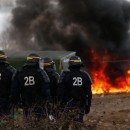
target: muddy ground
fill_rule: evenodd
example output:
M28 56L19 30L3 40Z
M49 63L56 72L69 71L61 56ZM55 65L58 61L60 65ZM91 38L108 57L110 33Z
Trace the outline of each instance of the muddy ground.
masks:
M93 95L93 99L91 108L91 112L86 116L85 116L84 120L85 124L87 127L86 129L95 130L130 130L130 93L122 93L118 94L111 94L97 95Z

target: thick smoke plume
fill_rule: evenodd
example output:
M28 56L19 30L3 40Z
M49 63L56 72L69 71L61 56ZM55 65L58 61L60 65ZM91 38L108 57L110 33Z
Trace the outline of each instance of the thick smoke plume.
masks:
M126 50L126 46L128 47L127 42L128 44L129 35L128 31L129 33L130 7L130 3L127 2L122 0L60 0L60 1L62 8L62 13L65 15L61 15L64 17L64 21L66 21L69 23L75 23L81 26L84 31L84 32L87 36L88 40L87 45L92 48L99 49L105 49L110 51L117 52L116 53L121 51Z
M75 50L79 52L82 50L91 48L96 49L105 50L117 53L124 51L128 53L129 47L129 33L130 7L130 3L126 1L122 0L58 0L60 1L52 0L17 0L17 7L13 11L13 18L12 22L14 27L13 35L17 42L22 48L26 48L31 49L29 48L46 49L53 49L52 45L56 47L63 48L70 50ZM80 51L79 49L80 46Z
M10 36L13 40L13 44L19 46L18 48L20 49L51 50L67 50L76 51L78 55L80 55L85 62L87 68L94 78L94 73L98 73L98 77L102 79L99 72L102 71L107 77L107 82L112 84L113 86L117 86L120 77L125 77L126 73L130 66L129 67L130 62L126 62L125 60L129 59L130 55L130 35L129 31L130 11L130 2L123 0L17 0L17 4L16 8L12 11L13 15L12 23L13 27L11 31ZM106 61L108 62L101 62Z
M130 14L130 2L123 0L17 0L17 7L13 11L13 19L12 21L13 25L13 29L11 35L12 39L18 44L21 49L49 50L56 49L62 49L76 51L78 55L82 56L86 60L91 62L88 63L88 68L94 67L93 60L95 60L97 70L101 65L100 60L110 60L121 59L125 58L125 59L129 58L130 54L130 44L129 46L130 40L129 28ZM119 63L118 67L114 64L109 64L105 71L106 74L113 78L119 75L122 75L122 67L124 71L124 66ZM117 70L118 74L112 73L115 75L111 75L109 70L114 71L114 69ZM94 49L98 54L98 58L92 56L94 53Z
M12 36L20 46L23 49L36 49L40 50L47 49L52 49L58 46L60 47L57 43L57 42L60 38L60 36L58 24L58 13L60 13L56 11L59 11L52 6L54 6L52 2L48 0L18 0L17 3L17 7L13 10L13 14L14 16L12 22L14 26L14 30L13 31ZM53 43L53 47L52 45Z

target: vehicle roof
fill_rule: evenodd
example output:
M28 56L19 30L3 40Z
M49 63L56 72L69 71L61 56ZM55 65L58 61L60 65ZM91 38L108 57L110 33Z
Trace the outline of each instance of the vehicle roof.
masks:
M35 53L42 57L47 57L45 56L52 57L54 59L58 59L66 56L74 53L75 55L75 52L69 51L38 51L30 50L28 51L4 51L6 54L8 58L25 58L31 53Z

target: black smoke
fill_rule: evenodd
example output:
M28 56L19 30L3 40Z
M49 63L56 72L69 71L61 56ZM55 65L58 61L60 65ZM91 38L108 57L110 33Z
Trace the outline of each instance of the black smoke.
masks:
M130 11L130 3L126 1L122 0L60 0L61 6L62 6L62 10L64 21L67 21L68 24L73 23L80 25L83 29L88 38L89 43L88 41L86 44L91 47L93 48L107 50L111 51L116 52L116 53L127 49L125 48L127 43L129 44L127 40L129 39L129 35L128 31L129 31Z
M16 41L22 48L26 48L28 49L32 48L43 49L52 49L56 45L63 49L78 51L79 53L85 49L91 49L106 50L116 54L122 53L122 51L128 54L129 42L129 35L130 7L130 3L124 0L58 0L54 0L53 5L51 0L17 0L17 7L13 11L13 19L12 21L14 28L12 32L12 38L16 39Z
M101 65L103 60L117 60L128 59L130 56L130 35L129 31L130 13L130 2L123 0L17 0L17 7L13 11L13 18L12 22L13 26L13 29L11 33L12 39L18 44L20 49L50 50L55 49L76 51L78 55L82 57L90 69L96 65L98 70ZM120 62L112 64L111 65L111 61L106 69L105 73L110 77L115 79L115 77L124 74L124 65L128 64L128 62ZM97 54L99 55L99 59L96 59L94 63L92 55L92 50L96 50ZM112 73L115 69L118 73ZM110 55L109 58L106 55L106 53Z
M97 51L98 55L100 55L100 59L97 59L102 61L103 59L102 55L105 55L105 52L109 53L111 56L108 60L122 59L126 58L127 60L130 56L129 46L130 40L129 28L130 16L130 2L123 0L17 0L17 7L12 11L13 15L12 23L13 27L11 34L12 39L19 45L19 48L24 49L47 50L57 49L62 50L67 50L76 51L78 55L84 58L82 59L92 62L91 50L93 49Z
M12 11L13 15L12 23L14 28L12 31L11 35L13 40L14 38L21 49L35 49L39 50L48 49L50 48L50 44L53 42L52 35L57 35L56 30L57 30L55 25L54 27L55 19L57 14L54 14L57 12L51 10L51 6L49 2L49 0L17 0L17 7Z

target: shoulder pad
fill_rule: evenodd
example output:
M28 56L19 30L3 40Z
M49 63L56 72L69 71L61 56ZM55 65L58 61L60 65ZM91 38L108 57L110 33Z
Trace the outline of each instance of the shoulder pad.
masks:
M92 80L88 72L84 71L82 71L88 78L91 84L92 84Z
M8 64L7 70L8 69L12 72L10 73L15 73L17 70L12 66Z
M59 80L60 76L57 72L54 72L55 78L56 76L57 82Z
M60 75L65 75L69 73L71 71L63 71L65 70L61 71Z
M50 82L50 80L47 74L44 70L40 69L38 69L38 73L39 71L43 77L45 82L48 83Z
M59 82L60 83L61 83L66 75L69 74L70 71L62 71L60 75Z
M39 72L45 71L43 70L39 68L36 70Z
M12 76L12 80L13 80L18 76L19 72L19 71L16 70L13 74Z

